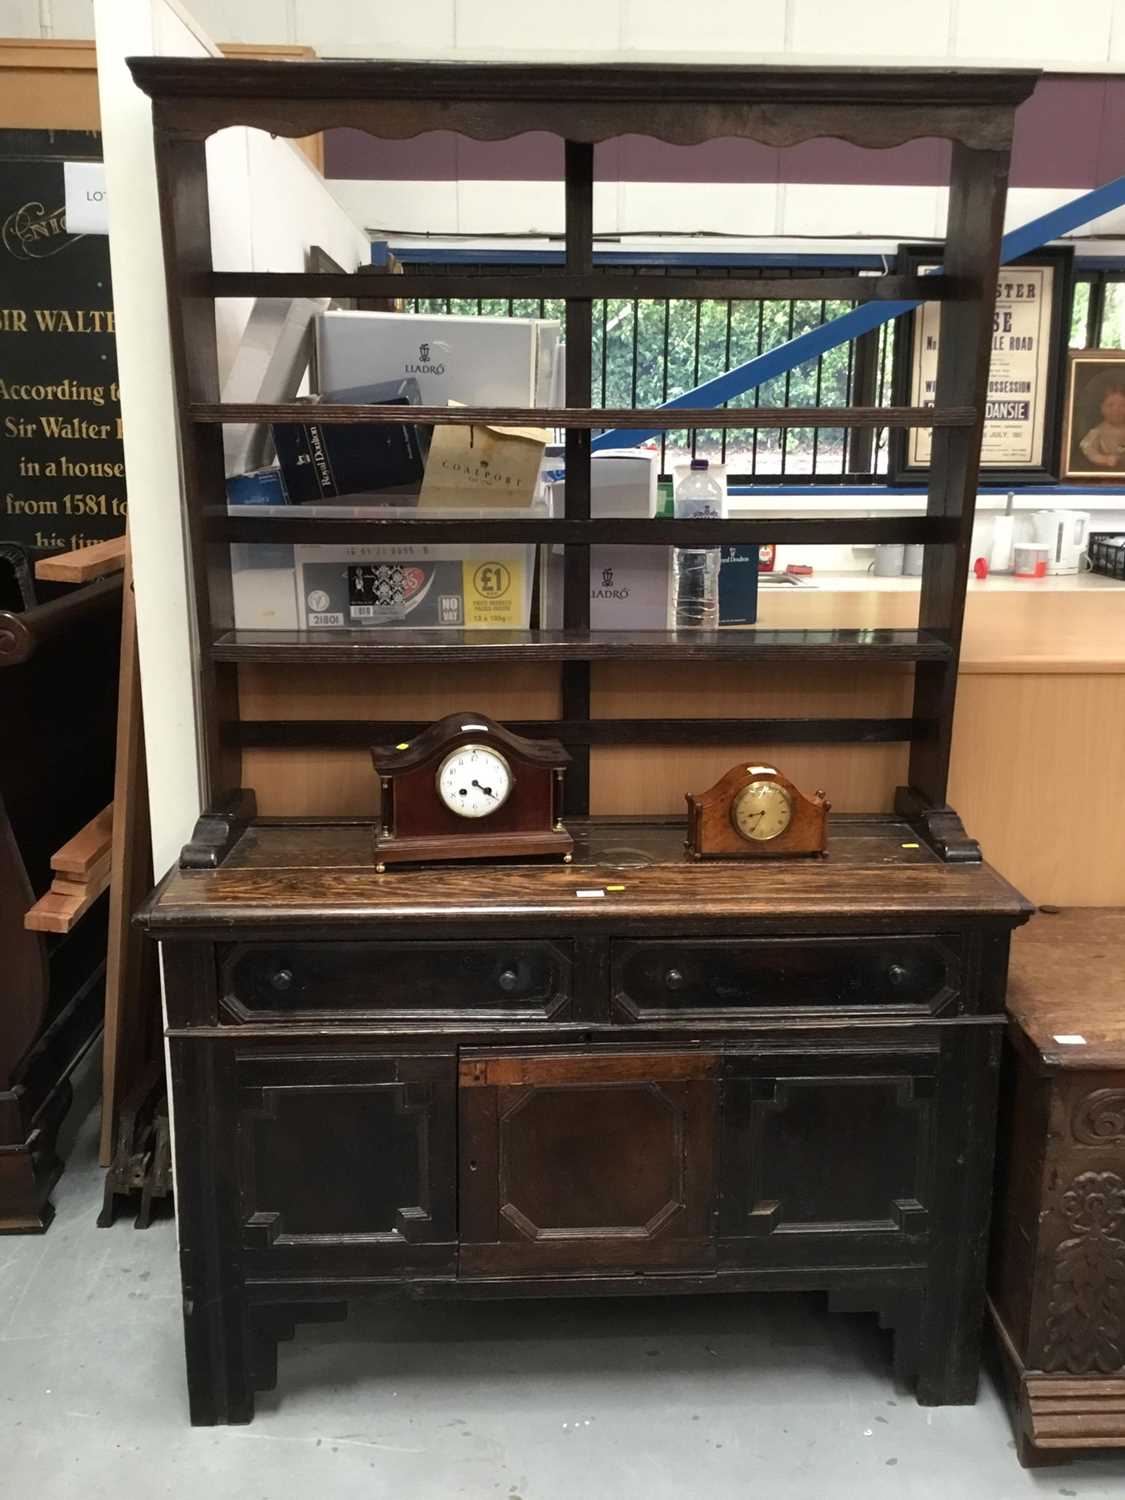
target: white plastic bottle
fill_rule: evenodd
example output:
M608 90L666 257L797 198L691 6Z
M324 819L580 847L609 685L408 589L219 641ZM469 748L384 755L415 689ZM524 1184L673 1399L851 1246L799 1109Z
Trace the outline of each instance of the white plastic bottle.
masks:
M673 616L676 629L717 629L719 617L718 585L721 548L674 548L673 553ZM676 488L674 499L676 519L722 518L725 499L725 486L710 470L708 459L692 459L689 472Z

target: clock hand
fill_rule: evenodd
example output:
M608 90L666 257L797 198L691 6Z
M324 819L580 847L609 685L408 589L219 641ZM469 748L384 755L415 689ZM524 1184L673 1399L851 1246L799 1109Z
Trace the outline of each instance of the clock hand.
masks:
M471 784L478 789L494 800L497 800L497 797L490 787L482 786L478 781L473 780Z

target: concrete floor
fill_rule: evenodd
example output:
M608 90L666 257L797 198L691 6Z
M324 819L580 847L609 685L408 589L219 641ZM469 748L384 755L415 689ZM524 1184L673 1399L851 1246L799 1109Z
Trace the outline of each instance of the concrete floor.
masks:
M439 1500L460 1495L482 1500L721 1500L725 1497L1004 1500L1009 1496L1120 1497L1125 1493L1125 1456L1090 1459L1027 1474L1018 1467L1001 1398L987 1376L976 1408L923 1410L890 1380L888 1340L867 1316L828 1316L820 1298L802 1296L420 1306L388 1303L356 1308L347 1324L301 1327L293 1344L282 1344L278 1392L258 1396L258 1416L249 1428L191 1429L187 1423L173 1226L167 1221L137 1233L128 1217L108 1231L94 1227L101 1192L94 1113L81 1124L55 1196L58 1217L46 1237L0 1237L0 1495L118 1500L135 1495L205 1500L351 1499Z

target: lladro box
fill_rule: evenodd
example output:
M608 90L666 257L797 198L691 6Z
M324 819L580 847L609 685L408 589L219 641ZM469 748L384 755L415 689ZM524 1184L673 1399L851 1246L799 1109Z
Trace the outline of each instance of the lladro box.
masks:
M330 311L317 318L317 346L320 389L326 391L409 377L418 381L423 405L445 405L452 400L468 405L529 407L549 405L559 324L552 321L498 317Z
M302 546L294 547L299 628L383 628L401 626L416 628L520 629L528 628L534 547L519 545L474 546L406 544L402 545Z
M590 628L602 630L667 630L671 593L671 548L641 545L637 546L598 546L590 548ZM540 583L540 627L561 630L563 623L564 548L545 545L541 550Z

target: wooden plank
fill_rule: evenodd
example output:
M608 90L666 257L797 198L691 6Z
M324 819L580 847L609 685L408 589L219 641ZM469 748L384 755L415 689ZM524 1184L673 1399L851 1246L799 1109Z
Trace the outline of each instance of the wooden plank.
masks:
M750 744L760 740L776 743L889 743L907 741L926 730L908 718L686 718L678 719L585 719L507 720L504 727L522 736L558 739L569 745L685 744ZM314 719L244 720L231 728L241 746L256 747L366 746L407 740L422 732L430 721Z
M592 271L594 145L568 140L565 144L566 271L584 276ZM565 329L567 344L565 399L568 407L580 408L592 403L592 303L589 298L570 296L565 303ZM591 434L588 429L571 428L566 431L565 521L587 529L591 523ZM579 538L577 545L567 545L564 558L563 624L570 631L590 631L590 540ZM591 672L589 660L564 661L560 671L561 715L573 720L590 716ZM589 813L590 757L588 746L576 746L564 786L564 811L568 816Z
M24 925L27 930L49 933L62 934L69 932L102 894L109 884L108 872L100 882L89 884L84 895L66 895L50 890L33 905L25 915Z
M776 300L854 301L890 300L947 301L964 294L964 288L950 278L889 274L876 275L798 276L753 271L743 274L665 274L661 269L648 267L572 270L545 267L505 269L503 273L468 270L405 271L397 276L393 287L396 297L411 299L618 299L755 301ZM209 296L223 298L280 297L362 298L371 296L371 277L357 273L277 272L216 272L205 282Z
M467 426L478 425L579 429L790 428L975 428L978 414L975 407L948 404L925 407L866 407L646 408L534 407L410 406L409 419L415 424ZM188 418L194 424L292 423L403 424L403 406L320 402L244 403L193 401L187 407Z
M343 520L292 513L266 517L244 513L254 507L236 507L237 513L211 512L208 535L221 542L306 544L343 543L348 544L547 543L568 545L568 554L576 548L590 545L715 546L770 543L801 545L872 545L888 542L935 544L953 541L957 530L956 521L916 514L834 517L745 517L721 519L611 518L423 519L418 513L403 519L383 519L358 514Z
M37 561L34 568L36 580L81 584L120 571L126 566L126 537L122 536Z
M593 1054L547 1053L478 1054L471 1049L461 1049L458 1082L460 1088L538 1085L640 1081L651 1083L713 1078L718 1073L719 1055L714 1052L675 1053L666 1051Z
M751 627L710 635L701 631L471 631L395 628L384 630L268 631L225 631L210 648L213 659L226 662L341 663L372 663L380 661L609 661L720 662L724 661L853 662L894 662L944 659L950 648L937 636L914 630L761 630Z
M102 1067L102 1106L99 1154L101 1164L108 1167L112 1159L121 1100L135 1091L145 1070L159 1056L156 1041L159 1029L158 988L155 953L131 919L151 883L152 866L141 691L131 564L126 569L121 641L114 792L115 815L110 856L112 875L109 904Z
M206 157L203 143L163 137L157 132L156 163L166 278L170 297L170 333L184 489L183 502L197 639L206 640L214 630L234 625L234 609L229 550L207 534L203 498L226 494L222 433L199 426L190 419L188 402L217 400L220 388L214 303L190 294L190 283L213 270ZM225 743L222 724L238 719L234 677L204 651L197 661L200 689L198 699L203 804L207 805L237 789L241 768L238 757ZM288 62L245 65L280 67L285 75L299 73L305 64ZM222 61L221 69L241 67L231 59Z
M110 803L70 840L51 857L51 868L56 871L88 880L92 869L109 854L112 839L113 819L113 803Z
M992 325L1009 166L1008 151L973 151L954 145L944 266L948 272L982 288L978 296L946 305L942 312L935 403L947 406L974 405L980 414L977 423L966 430L935 432L927 504L927 515L957 522L956 545L925 549L919 620L922 627L940 632L953 646L949 661L920 668L916 678L914 715L935 722L936 733L911 747L909 786L931 807L946 804L960 651L992 341Z
M108 855L90 873L88 878L69 877L56 874L52 880L50 890L56 894L72 896L86 896L93 887L104 888L111 875L111 861Z

